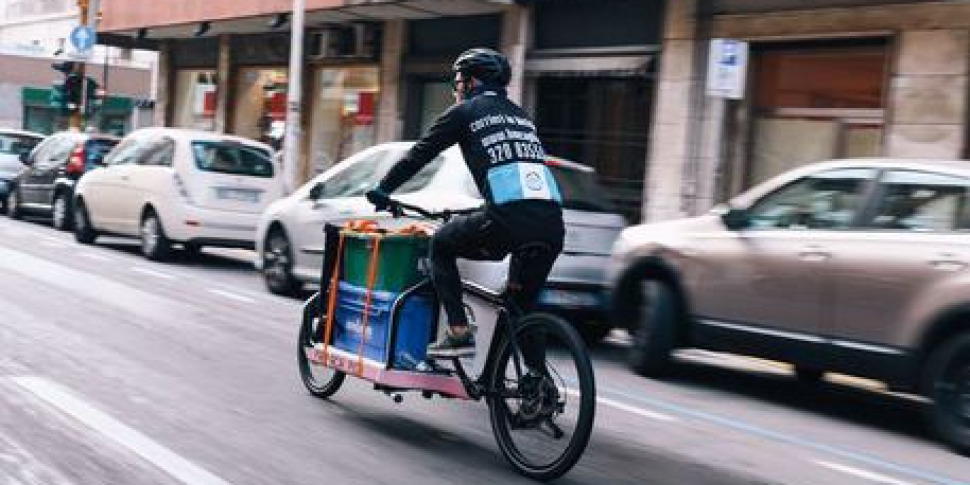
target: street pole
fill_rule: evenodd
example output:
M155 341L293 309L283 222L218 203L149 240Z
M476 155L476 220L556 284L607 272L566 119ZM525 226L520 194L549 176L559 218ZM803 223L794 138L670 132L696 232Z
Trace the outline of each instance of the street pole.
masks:
M284 189L287 195L297 189L299 173L301 126L302 86L303 64L303 47L305 16L305 0L293 0L293 9L291 17L291 44L288 77L287 110L283 150L283 161Z
M77 64L76 73L80 76L81 82L81 102L77 109L71 116L69 122L69 128L81 129L83 125L87 102L87 88L86 61L82 61ZM90 27L96 33L100 8L100 0L78 0L78 5L80 9L80 24ZM91 47L93 52L94 46Z
M69 119L69 128L80 129L83 123L83 110L84 98L83 94L86 87L86 65L83 61L76 64L75 72L82 80L81 91L82 95L81 99L81 103L71 115ZM89 11L89 0L78 0L78 4L80 11L80 24L86 25L88 23Z

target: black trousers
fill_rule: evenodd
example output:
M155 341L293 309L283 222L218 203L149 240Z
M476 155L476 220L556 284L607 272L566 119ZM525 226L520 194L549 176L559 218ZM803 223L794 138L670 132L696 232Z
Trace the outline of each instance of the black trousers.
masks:
M468 324L461 297L462 293L461 279L457 266L457 258L484 261L499 261L511 253L507 290L513 301L524 313L532 310L555 261L563 247L564 228L560 209L556 207L543 211L518 211L523 217L504 213L500 215L483 211L455 218L440 228L433 236L431 252L433 283L447 315L449 326L459 326Z

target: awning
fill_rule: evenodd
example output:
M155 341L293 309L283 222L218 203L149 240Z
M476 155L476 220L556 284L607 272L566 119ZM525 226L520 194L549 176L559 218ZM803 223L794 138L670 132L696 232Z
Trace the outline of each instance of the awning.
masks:
M503 11L512 0L345 0L343 6L306 12L306 28L310 30L323 28L335 24L359 22L374 22L398 19L408 20L496 13ZM158 49L157 40L167 39L194 38L201 21L176 25L144 26L146 36L137 41L140 29L99 33L99 43L126 48L140 42L139 48ZM252 34L288 31L288 25L276 30L271 28L270 24L276 14L260 16L211 21L205 37L217 36L221 34Z
M645 77L654 74L654 53L645 55L627 55L583 57L535 57L527 59L525 65L525 74L529 77Z

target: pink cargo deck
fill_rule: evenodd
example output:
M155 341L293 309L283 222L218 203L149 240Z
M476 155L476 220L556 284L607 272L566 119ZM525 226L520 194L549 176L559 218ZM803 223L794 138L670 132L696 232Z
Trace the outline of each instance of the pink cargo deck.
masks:
M324 344L317 344L313 349L306 349L307 357L311 364L324 366L362 379L393 388L405 390L418 390L435 392L461 399L470 399L463 385L458 377L432 373L393 369L388 369L385 363L365 358L362 361L362 374L358 355L330 346L326 350L326 362L324 362Z

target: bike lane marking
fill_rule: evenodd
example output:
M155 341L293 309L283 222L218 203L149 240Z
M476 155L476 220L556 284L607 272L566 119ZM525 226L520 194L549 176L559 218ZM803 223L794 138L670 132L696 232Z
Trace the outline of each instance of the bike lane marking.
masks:
M85 251L80 253L83 257L96 261L101 262L108 262L115 261L115 259L102 255L98 253L94 252Z
M148 268L141 266L133 266L131 269L136 272L158 278L169 280L174 280L178 277L169 273L157 271L153 269Z
M207 291L213 294L219 295L224 297L230 299L241 302L248 303L254 303L257 301L252 298L245 296L229 291L217 288L208 288Z
M912 485L911 482L902 481L891 477L870 471L854 467L821 460L814 460L815 464L850 475L872 481L893 485Z
M82 423L118 444L126 448L183 483L190 485L230 485L230 483L181 456L142 433L126 425L76 396L64 386L52 381L39 377L13 377L13 381L22 388L57 409Z
M680 420L678 418L665 414L652 411L630 405L608 398L597 396L596 400L598 404L604 405L616 409L640 416L656 420L671 422ZM575 397L580 397L580 393L572 389L567 389L566 393Z
M663 410L677 416L691 418L759 437L799 447L865 464L874 468L941 485L970 485L970 482L952 478L922 469L886 460L877 456L823 443L773 430L743 421L718 415L710 412L689 408L652 397L648 397L610 388L598 387L597 392L613 398L639 403L651 408ZM598 401L602 398L598 396Z
M53 239L46 239L39 243L43 246L56 249L62 249L68 247L68 243L59 240Z

